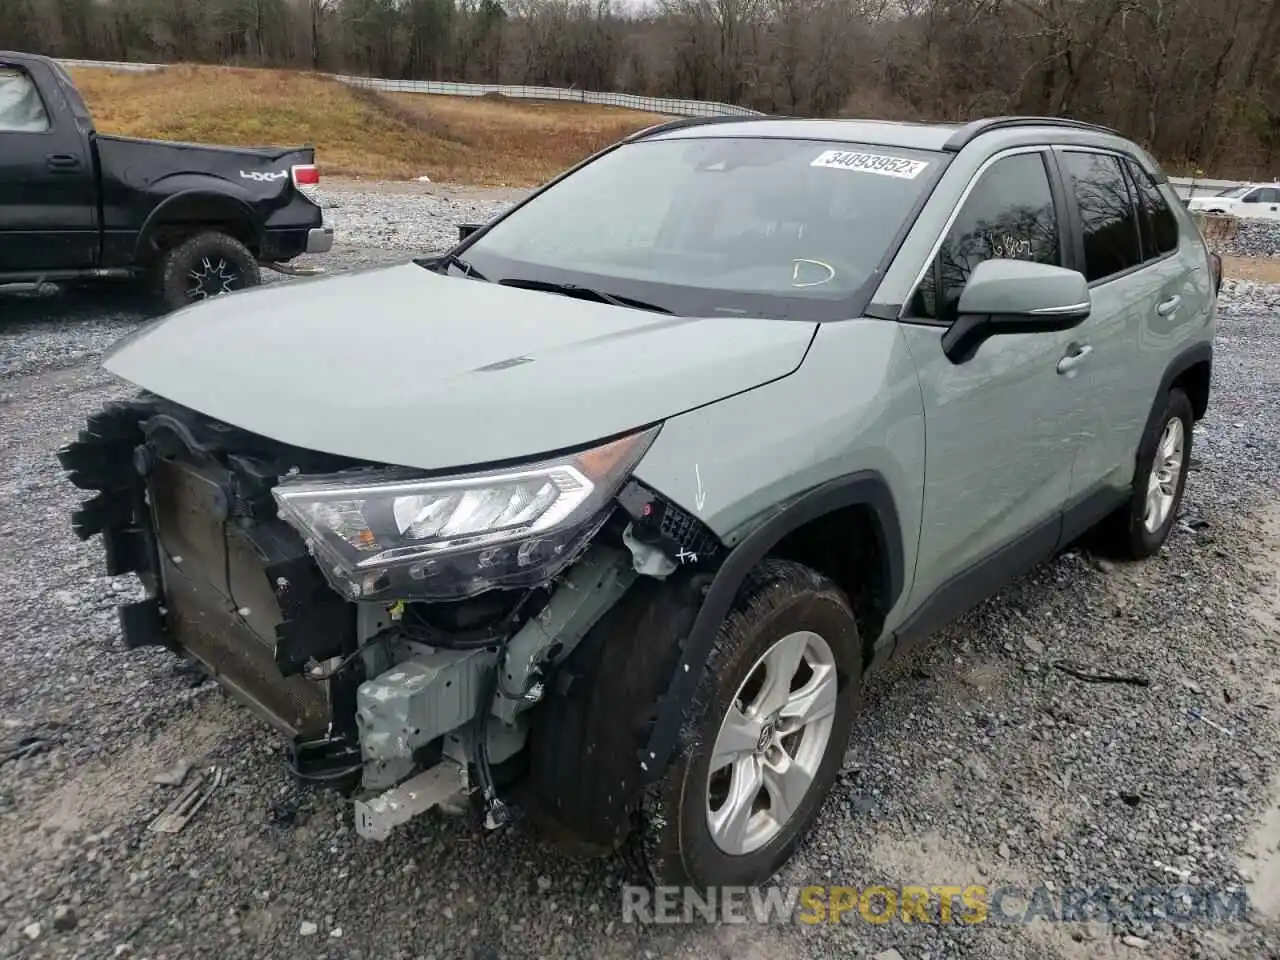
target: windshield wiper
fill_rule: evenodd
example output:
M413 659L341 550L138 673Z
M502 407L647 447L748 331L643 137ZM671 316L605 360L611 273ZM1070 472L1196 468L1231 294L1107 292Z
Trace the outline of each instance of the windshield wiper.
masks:
M585 299L591 299L608 304L666 314L672 314L671 310L654 304L632 298L615 295L604 291L572 284L531 279L505 278L499 284L525 289L554 293Z
M415 260L419 265L432 269L439 267L455 266L469 278L487 282L487 278L474 268L471 264L452 252L447 252L437 256Z

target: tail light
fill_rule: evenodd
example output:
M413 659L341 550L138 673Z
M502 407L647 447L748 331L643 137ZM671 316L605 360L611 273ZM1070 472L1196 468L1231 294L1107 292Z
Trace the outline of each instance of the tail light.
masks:
M1210 252L1210 263L1215 295L1219 293L1223 280L1223 266L1221 257L1218 253Z
M318 167L312 163L302 165L294 165L291 169L291 179L295 189L314 202L316 198L315 191L318 187L320 182L320 172Z

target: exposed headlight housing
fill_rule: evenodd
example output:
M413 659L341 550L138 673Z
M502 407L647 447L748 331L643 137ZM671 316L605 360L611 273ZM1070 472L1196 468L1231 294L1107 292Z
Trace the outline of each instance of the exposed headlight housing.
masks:
M445 477L429 477L399 468L376 468L284 479L273 490L280 517L301 534L335 590L354 600L405 599L461 599L494 587L522 587L546 581L567 566L608 517L610 502L657 435L657 426L580 452L526 465Z

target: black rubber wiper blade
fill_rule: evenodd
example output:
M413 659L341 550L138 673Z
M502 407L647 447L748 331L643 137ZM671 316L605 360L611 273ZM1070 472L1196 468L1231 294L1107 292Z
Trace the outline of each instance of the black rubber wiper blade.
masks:
M672 314L671 310L651 303L609 293L605 291L573 284L531 279L505 278L499 284L525 289L561 294L586 299L592 299L608 304L666 314Z

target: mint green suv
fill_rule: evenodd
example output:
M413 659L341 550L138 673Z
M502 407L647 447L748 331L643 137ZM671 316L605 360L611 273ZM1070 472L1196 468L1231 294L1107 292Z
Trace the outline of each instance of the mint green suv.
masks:
M80 537L102 535L109 574L137 573L147 597L119 609L127 645L161 644L196 660L286 736L293 775L347 790L359 833L380 841L422 810L474 806L495 829L519 811L576 849L605 853L627 844L657 882L708 885L761 883L789 858L828 795L858 717L863 677L1038 562L1087 535L1097 548L1137 560L1159 551L1178 515L1195 423L1207 410L1220 266L1151 156L1111 131L1064 120L1012 117L955 125L789 120L680 121L645 130L585 161L488 224L466 227L452 251L394 267L237 293L177 312L116 345L104 366L144 391L99 413L59 457L75 485L100 492L73 517Z

